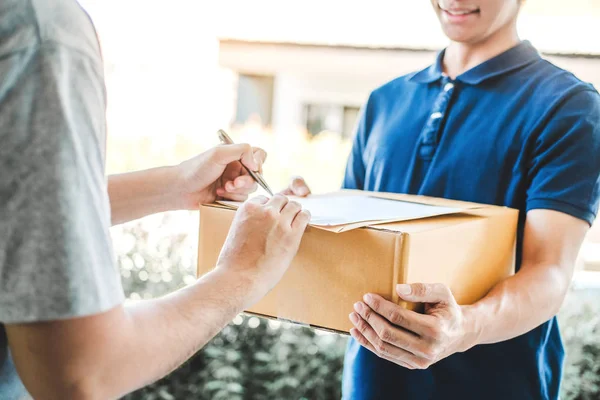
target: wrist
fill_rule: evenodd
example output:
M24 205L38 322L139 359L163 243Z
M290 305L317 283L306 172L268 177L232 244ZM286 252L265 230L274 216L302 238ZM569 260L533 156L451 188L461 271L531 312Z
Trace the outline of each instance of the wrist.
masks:
M161 177L161 185L164 191L164 197L167 208L172 211L177 210L187 209L189 208L186 202L186 192L185 190L186 180L180 165L173 166L166 166L160 168L162 172Z
M461 307L463 318L463 329L464 333L463 350L464 351L468 350L473 347L481 343L482 330L482 326L477 309L475 305L465 305Z
M224 263L219 263L212 272L219 278L224 285L223 287L231 288L242 304L243 309L247 309L256 303L267 293L268 289L261 279L260 280L255 271L241 269Z

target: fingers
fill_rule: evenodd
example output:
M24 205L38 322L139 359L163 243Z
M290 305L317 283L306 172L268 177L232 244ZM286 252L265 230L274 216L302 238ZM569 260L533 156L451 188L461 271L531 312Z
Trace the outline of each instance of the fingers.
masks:
M230 200L242 201L246 199L250 193L253 193L258 187L256 182L241 165L235 160L227 166L223 176L224 182L222 186L217 188L216 191L217 196ZM267 155L263 149L259 148L252 148L253 158L256 163L256 168L248 167L255 171L261 171L262 167ZM241 162L248 166L242 157Z
M267 202L266 207L271 208L279 213L280 213L288 202L289 200L287 197L279 194L276 194Z
M269 200L269 198L265 196L255 196L247 201L246 201L245 205L248 206L253 207L257 207L264 206Z
M363 299L366 304L373 312L372 314L380 315L392 324L401 327L418 335L422 335L429 332L431 326L434 322L433 317L417 313L406 309L392 302L386 300L381 296L374 294L366 294ZM368 320L369 315L367 315Z
M376 312L374 312L367 306L359 302L354 305L355 310L361 317L375 332L380 340L393 346L400 348L420 357L426 357L426 352L422 345L420 338L415 334L392 324ZM361 326L354 325L358 328Z
M247 200L249 196L247 195L249 194L245 194L239 193L241 194L232 193L228 193L226 192L221 195L218 195L224 200L239 202L243 202Z
M399 360L394 360L389 357L378 354L377 350L375 350L373 346L364 336L357 328L352 328L349 332L352 337L362 346L366 348L374 354L379 357L387 360L401 366L411 370L415 369L414 367Z
M310 189L302 177L293 177L292 181L288 187L281 193L287 195L291 195L303 197L307 196L311 193Z
M266 204L267 208L272 208L281 212L282 222L285 226L289 226L294 230L304 232L310 220L310 214L307 210L303 210L301 204L295 201L291 201L286 197L280 194L276 194Z
M247 203L251 204L262 205L266 205L269 200L270 199L265 196L262 195L256 196L248 200Z
M359 341L360 344L368 348L373 352L380 357L412 369L422 368L426 361L408 351L404 350L384 341L379 337L374 329L359 315L355 313L351 313L350 318L357 330L367 342L366 346L362 343L366 341Z
M215 163L224 166L235 161L239 161L247 167L254 171L258 170L259 166L257 161L254 158L254 152L252 147L248 144L232 144L230 145L220 145L210 150L210 158Z
M282 216L283 222L285 226L289 226L291 228L293 221L298 213L302 210L302 206L298 203L294 201L289 201L285 206L282 211Z
M255 147L254 149L253 147L254 158L258 165L258 169L257 167L256 171L262 172L262 167L265 161L266 161L267 155L266 151L261 148Z
M296 231L303 232L305 231L307 226L310 222L311 216L310 212L307 210L303 210L296 214L296 215L292 223L292 229Z
M257 190L258 185L251 176L247 175L242 175L237 177L232 181L228 181L224 183L223 187L217 188L216 193L219 196L227 198L232 200L231 196L236 195L243 195L244 198L246 198L248 194L252 193Z
M449 288L445 285L437 283L433 284L425 283L416 283L412 284L400 284L396 286L396 290L399 296L406 301L424 303L447 303L447 304L455 302L454 298Z

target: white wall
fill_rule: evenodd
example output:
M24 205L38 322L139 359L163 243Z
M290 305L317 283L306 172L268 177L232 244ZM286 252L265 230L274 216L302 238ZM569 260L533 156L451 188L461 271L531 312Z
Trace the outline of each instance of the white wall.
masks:
M381 49L364 49L316 46L301 46L281 44L259 44L244 42L222 41L220 45L219 61L222 66L244 73L267 74L275 76L273 123L273 128L278 132L289 132L303 124L302 117L302 106L307 103L332 103L353 106L359 106L363 104L371 90L396 77L425 67L434 61L435 52L422 52ZM581 79L592 83L600 89L600 59L548 57L554 64L571 71Z
M360 107L373 89L398 76L424 67L431 63L435 56L435 52L404 52L385 50L330 48L322 47L304 47L285 45L258 45L246 43L221 42L219 61L222 66L246 74L266 74L275 76L273 120L273 129L277 132L289 132L303 126L303 106L307 103L317 104L326 103Z

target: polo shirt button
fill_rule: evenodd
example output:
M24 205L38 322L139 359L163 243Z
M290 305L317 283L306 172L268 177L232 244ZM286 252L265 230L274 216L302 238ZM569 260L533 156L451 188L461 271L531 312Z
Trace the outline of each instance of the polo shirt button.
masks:
M425 159L429 159L432 158L432 157L434 150L432 146L428 145L422 145L419 150L419 154L421 158Z
M435 112L431 114L430 118L433 119L438 119L442 117L444 115L440 112Z
M444 87L444 91L447 92L454 88L454 84L450 83L446 83L446 85Z

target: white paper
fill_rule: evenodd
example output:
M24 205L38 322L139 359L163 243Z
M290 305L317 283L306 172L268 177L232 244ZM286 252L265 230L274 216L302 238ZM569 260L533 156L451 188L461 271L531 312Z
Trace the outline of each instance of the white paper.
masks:
M384 222L417 219L446 214L462 212L464 209L428 205L403 201L366 196L328 195L303 198L292 197L292 199L302 204L303 208L309 210L312 216L309 224L324 227L373 221ZM241 203L222 201L220 202L237 208Z

